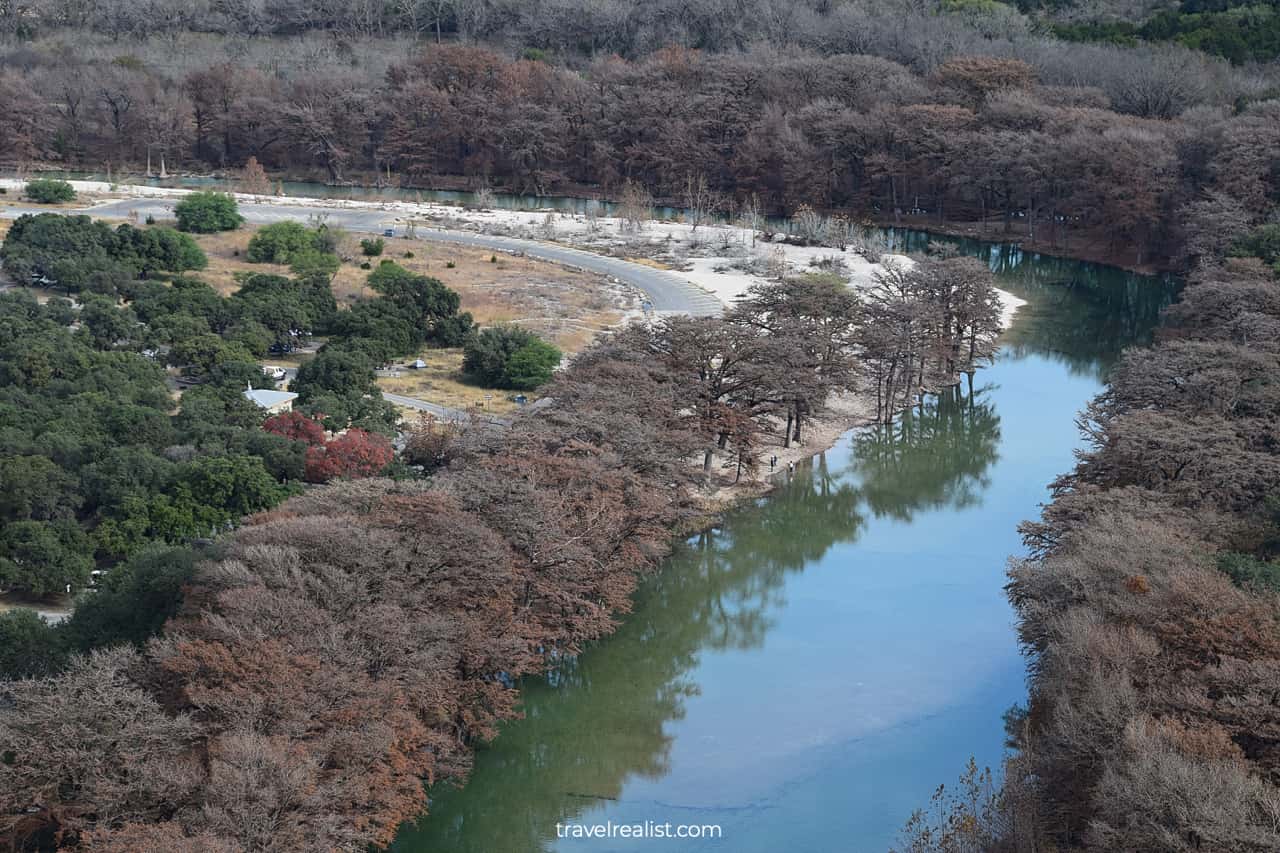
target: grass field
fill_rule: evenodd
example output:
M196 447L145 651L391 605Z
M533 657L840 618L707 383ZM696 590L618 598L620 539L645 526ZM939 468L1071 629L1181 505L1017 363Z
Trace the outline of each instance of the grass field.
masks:
M485 388L468 383L462 375L463 354L461 348L426 350L418 355L428 366L421 369L399 369L399 377L379 377L377 383L384 391L430 401L461 410L475 405L491 412L508 413L520 407L509 398L516 392ZM534 400L537 394L529 393L529 399Z

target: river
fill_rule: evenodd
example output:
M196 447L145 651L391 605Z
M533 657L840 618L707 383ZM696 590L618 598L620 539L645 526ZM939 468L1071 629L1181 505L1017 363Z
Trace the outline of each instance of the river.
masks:
M523 718L506 724L493 742L480 748L466 786L435 785L427 817L402 829L393 848L398 853L538 853L542 851L731 851L737 853L886 851L913 809L925 805L938 783L955 781L970 758L997 769L1005 750L1002 715L1025 699L1025 664L1016 645L1012 612L1002 592L1006 560L1023 552L1016 525L1037 514L1051 480L1071 467L1080 440L1073 418L1100 386L1123 346L1147 342L1160 310L1176 293L1176 282L972 241L951 241L988 261L1003 287L1026 300L994 363L964 385L928 399L887 426L853 431L784 481L770 496L728 512L720 525L681 544L656 575L642 584L617 633L521 685ZM557 823L718 824L721 837L697 841L557 838ZM466 202L464 193L340 189L284 184L287 194ZM496 197L496 206L579 208L582 200ZM921 249L929 235L904 231L889 235L898 249Z
M728 513L719 526L684 542L657 575L642 585L618 632L546 674L521 682L524 718L504 725L498 738L480 750L466 786L435 785L428 817L403 828L393 848L398 853L532 853L538 851L885 851L913 809L925 804L938 783L955 781L969 758L997 769L1005 750L1002 714L1025 699L1024 668L1003 588L1006 559L1023 552L1016 525L1036 515L1052 479L1071 467L1079 439L1074 420L1123 346L1148 340L1160 308L1172 299L1177 284L1098 266L962 241L963 249L986 257L1006 288L1027 300L994 363L968 384L927 399L889 426L852 431L767 497ZM721 838L698 841L558 839L557 822L718 824Z

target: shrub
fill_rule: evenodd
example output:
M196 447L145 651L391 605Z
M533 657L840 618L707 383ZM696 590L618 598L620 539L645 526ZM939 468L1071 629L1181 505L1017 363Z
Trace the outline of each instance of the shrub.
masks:
M1260 560L1250 555L1239 553L1226 553L1218 556L1217 563L1219 569L1230 577L1233 582L1238 586L1273 592L1280 591L1280 563Z
M76 195L74 188L67 181L52 179L35 179L27 182L25 189L25 196L32 201L44 204L53 204L69 202L75 199Z
M365 270L371 270L372 266L368 261L360 263L360 269Z
M411 259L415 256L413 252L411 251L406 251L403 256L403 257L407 259Z
M361 249L363 254L368 257L374 257L382 254L385 247L385 242L381 237L375 238L365 238L360 241Z
M202 191L189 194L174 208L180 230L197 233L213 233L237 228L245 221L239 213L235 198L227 194L210 191Z
M446 268L451 269L457 268L456 267L456 263L452 261L450 261L446 263Z
M248 244L247 255L248 260L255 263L270 263L291 264L298 255L324 250L318 234L300 223L291 221L284 221L265 226L255 233Z
M549 381L555 368L560 362L561 354L558 349L527 330L511 326L498 326L485 329L465 344L463 370L476 381L492 387L517 390L532 390Z
M1275 264L1280 263L1280 224L1272 223L1258 227L1248 234L1238 239L1232 248L1231 254L1239 256L1254 256L1262 259L1269 264Z

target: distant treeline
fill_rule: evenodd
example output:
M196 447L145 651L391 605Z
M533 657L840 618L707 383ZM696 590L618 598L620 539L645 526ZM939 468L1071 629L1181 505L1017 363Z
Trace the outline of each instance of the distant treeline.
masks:
M1278 150L1274 71L1237 68L1178 47L1119 47L1046 40L1002 4L951 3L925 10L834 3L788 4L749 0L734 4L482 3L269 6L258 11L227 4L169 9L125 25L114 17L143 13L137 4L45 5L35 0L24 19L45 23L0 54L0 154L10 165L43 164L119 172L164 158L169 168L238 170L251 157L275 173L348 181L503 188L526 193L597 192L617 200L628 180L642 185L657 199L684 205L691 177L704 178L722 210L793 214L802 205L881 217L915 214L939 223L1003 217L1007 226L1070 251L1071 233L1105 234L1115 259L1131 265L1171 256L1180 242L1174 211L1210 186L1256 200L1258 214L1275 200L1275 160L1256 153ZM431 44L436 22L468 43ZM427 44L402 35L429 22ZM282 15L287 22L247 22L254 15ZM359 26L338 23L333 15L358 14Z
M659 200L687 205L690 186L705 187L722 213L794 213L802 207L846 210L855 217L915 216L940 223L993 219L1021 235L1071 250L1071 238L1087 234L1125 264L1170 260L1182 240L1174 211L1212 187L1249 200L1258 214L1274 203L1280 133L1273 87L1262 72L1243 73L1185 50L970 38L971 28L957 22L937 34L932 52L902 25L879 42L756 48L744 54L667 47L632 61L598 53L571 57L452 44L416 46L404 41L257 40L232 49L212 36L112 41L90 34L73 50L59 37L16 46L0 60L0 150L13 165L40 163L117 171L166 158L167 167L240 169L252 156L273 172L345 180L497 187L523 193L594 192L618 199L631 181Z

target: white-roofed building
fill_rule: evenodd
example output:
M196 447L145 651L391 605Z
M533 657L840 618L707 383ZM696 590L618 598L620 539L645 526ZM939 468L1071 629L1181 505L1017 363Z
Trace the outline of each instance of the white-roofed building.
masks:
M278 414L291 411L293 402L298 395L290 392L271 389L255 389L251 387L242 392L246 398L271 414Z

